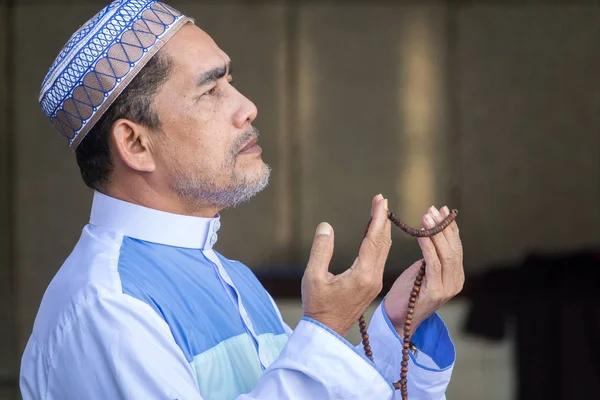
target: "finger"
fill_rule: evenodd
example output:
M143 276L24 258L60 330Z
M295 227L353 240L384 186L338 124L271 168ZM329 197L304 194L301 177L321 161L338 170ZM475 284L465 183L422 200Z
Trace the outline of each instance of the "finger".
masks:
M442 232L437 234L430 237L437 250L440 260L443 263L445 257L450 257L452 250L448 242ZM422 221L424 228L431 229L440 224L443 219L442 215L439 212L433 205L428 210L427 214L424 215Z
M422 252L426 265L426 270L427 284L434 290L442 287L443 283L441 262L438 257L436 249L431 238L427 237L417 239Z
M464 268L462 263L463 253L462 243L460 238L459 231L456 221L454 221L444 230L449 232L446 236L448 241L450 245L453 249L458 265L454 267L454 275L457 282L464 282ZM448 207L444 206L440 211L444 217L450 216L450 211Z
M449 244L453 251L462 257L462 243L460 238L459 231L456 221L454 221L443 231L446 232L446 238ZM444 217L445 218L450 215L450 211L447 206L441 208L441 212Z
M373 213L376 206L377 202L382 201L380 200L384 199L382 194L378 194L373 198L371 208L371 217L373 217Z
M443 213L438 210L435 206L431 206L428 211L429 215L431 215L435 223L435 225L439 225L443 222L446 217ZM447 243L449 243L449 238L451 235L451 231L446 228L435 236L444 237ZM434 243L436 243L435 241L434 239Z
M378 265L384 268L387 261L388 256L392 241L391 240L391 222L388 216L389 212L388 199L384 199L385 220L385 224L383 232L384 232L385 240L389 242L388 248L386 252L382 252L378 260Z
M333 253L334 245L334 236L332 227L327 222L322 222L317 228L306 269L305 274L319 280L328 281L329 264L330 264Z
M388 255L391 244L391 225L387 215L386 204L385 199L380 199L375 203L372 213L372 220L368 230L367 234L363 240L360 248L357 262L353 269L361 273L368 271L373 271L382 274L384 265Z
M455 251L448 242L442 231L436 235L430 237L436 249L439 261L441 262L442 270L442 279L445 283L454 274L454 270L456 257ZM432 220L435 225L439 225L444 219L441 213L433 206L428 210L428 214L425 217L424 222L429 230L432 226Z
M459 233L459 229L456 220L449 225L446 229L457 234ZM443 206L440 211L444 217L445 218L449 216L450 215L450 211L448 207L447 206Z
M377 207L377 203L379 203L382 199L383 201L383 195L381 194L376 195L378 196L373 197L373 199L371 202L371 218L373 218L373 214L375 211L375 207Z

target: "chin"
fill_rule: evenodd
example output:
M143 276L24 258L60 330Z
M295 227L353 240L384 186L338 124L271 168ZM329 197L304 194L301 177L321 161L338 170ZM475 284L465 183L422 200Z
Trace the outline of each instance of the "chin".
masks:
M260 155L255 156L243 163L238 163L238 171L243 174L247 176L252 176L265 173L265 169L270 169L267 165L262 159Z
M263 186L261 190L265 188L268 184L268 183L270 176L271 169L269 165L265 163L261 160L261 165L259 170L257 170L254 176L254 180L259 186Z

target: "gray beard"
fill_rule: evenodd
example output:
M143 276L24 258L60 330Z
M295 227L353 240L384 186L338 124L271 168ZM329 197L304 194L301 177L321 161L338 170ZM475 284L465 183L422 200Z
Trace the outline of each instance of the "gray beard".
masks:
M222 209L235 207L243 203L248 201L263 190L268 186L271 169L269 165L265 165L259 180L251 180L247 177L236 173L235 166L237 154L244 144L248 142L254 136L258 137L259 133L257 129L253 127L235 141L232 147L230 154L232 160L230 164L222 166L222 170L229 170L233 171L230 179L230 183L228 187L218 187L217 183L213 180L199 179L192 177L186 176L185 172L178 170L173 178L172 186L174 190L179 197L191 202L195 207L210 206Z
M251 182L238 174L234 173L231 178L231 185L224 188L218 188L214 181L199 180L192 182L180 175L176 177L173 183L173 188L178 196L192 202L196 207L207 206L212 206L222 209L235 207L243 203L248 201L263 190L268 186L271 168L265 164L264 172L258 181Z

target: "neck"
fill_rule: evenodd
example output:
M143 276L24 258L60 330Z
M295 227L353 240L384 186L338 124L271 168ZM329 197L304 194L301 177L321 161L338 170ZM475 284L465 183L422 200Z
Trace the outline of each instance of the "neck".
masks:
M101 191L108 196L137 205L174 214L208 218L213 218L219 213L220 208L213 206L206 206L199 204L192 204L192 202L181 198L170 191L160 191L146 185L115 185L113 184ZM143 189L134 189L141 186Z

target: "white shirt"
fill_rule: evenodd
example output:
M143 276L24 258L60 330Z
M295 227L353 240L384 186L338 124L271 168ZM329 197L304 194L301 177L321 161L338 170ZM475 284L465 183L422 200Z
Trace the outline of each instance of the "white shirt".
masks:
M284 323L274 302L250 270L239 262L230 260L213 250L220 224L219 218L201 218L171 214L124 202L95 192L90 221L73 251L51 282L44 296L22 359L20 383L23 400L187 399L291 400L311 399L401 399L390 383L399 379L402 343L380 304L370 323L369 332L375 364L366 358L360 345L356 348L330 329L310 318L303 318L293 331ZM419 349L418 359L412 355L409 362L408 391L410 399L443 400L455 360L455 351L446 328L438 316L434 315L421 324L413 338Z

